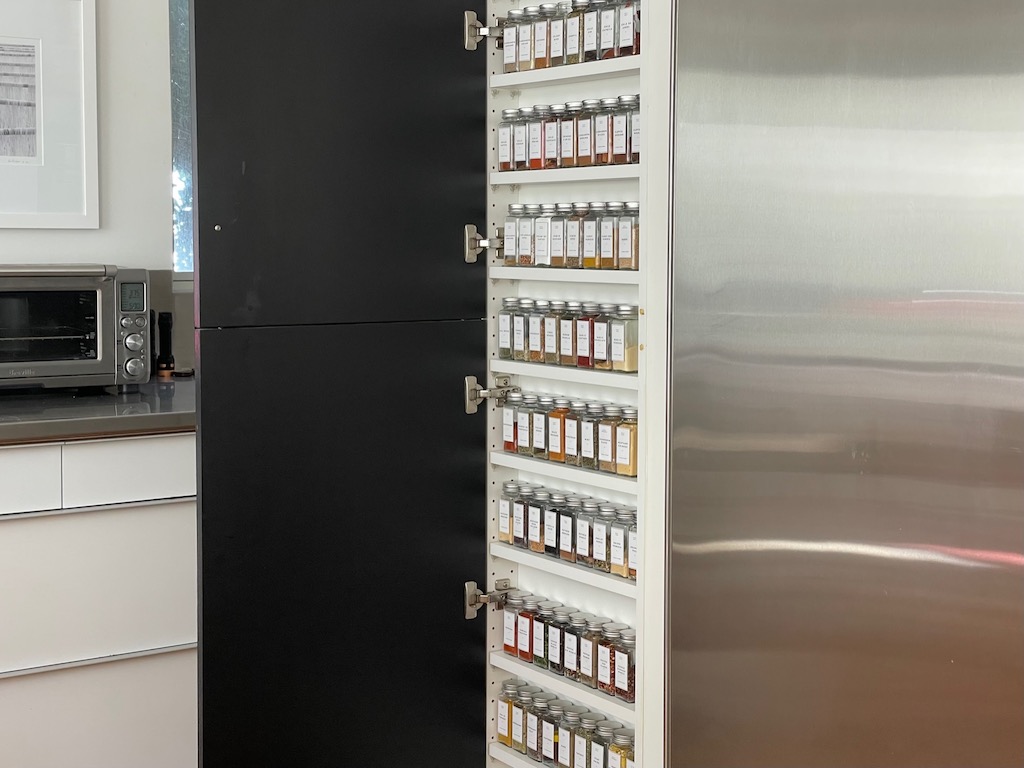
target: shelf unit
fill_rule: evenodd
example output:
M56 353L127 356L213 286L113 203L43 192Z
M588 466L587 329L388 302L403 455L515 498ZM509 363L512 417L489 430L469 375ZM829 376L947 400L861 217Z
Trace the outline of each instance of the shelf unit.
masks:
M488 753L492 759L507 766L514 768L536 768L537 762L509 748L497 743L492 742L489 746Z
M579 84L588 82L603 81L639 75L641 67L641 55L600 61L513 73L491 75L489 82L491 89L517 89L527 86L542 86L558 84Z
M495 171L490 173L489 181L492 186L583 182L592 183L604 181L627 180L640 180L642 164L621 165L574 168L562 168L543 170L505 171Z
M575 283L609 285L641 285L643 278L642 273L638 271L630 271L559 269L527 267L493 266L489 270L488 275L491 280L530 281Z
M618 373L597 370L593 370L505 360L491 360L490 367L492 373L498 373L597 386L636 392L639 386L638 376L634 374Z
M508 560L527 567L553 574L562 578L633 599L637 597L637 586L635 582L613 575L575 565L549 556L539 554L502 543L492 542L489 550L492 557Z
M638 492L637 479L618 476L591 470L577 468L539 459L535 459L509 454L499 451L493 451L490 455L490 461L492 465L539 475L551 478L635 496Z

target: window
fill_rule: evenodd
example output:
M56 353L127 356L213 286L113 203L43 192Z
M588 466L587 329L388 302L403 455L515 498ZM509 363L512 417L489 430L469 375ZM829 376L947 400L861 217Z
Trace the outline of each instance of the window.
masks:
M174 269L175 273L191 273L193 269L192 117L191 100L189 6L189 0L170 0L170 33L172 124L172 178Z

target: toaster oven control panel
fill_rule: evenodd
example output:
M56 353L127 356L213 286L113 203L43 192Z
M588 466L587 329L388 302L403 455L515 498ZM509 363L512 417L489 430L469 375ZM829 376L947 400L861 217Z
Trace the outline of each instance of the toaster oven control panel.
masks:
M149 326L149 295L147 274L140 270L124 270L119 272L117 289L118 309L117 355L119 384L146 383L150 378L151 338L151 330Z

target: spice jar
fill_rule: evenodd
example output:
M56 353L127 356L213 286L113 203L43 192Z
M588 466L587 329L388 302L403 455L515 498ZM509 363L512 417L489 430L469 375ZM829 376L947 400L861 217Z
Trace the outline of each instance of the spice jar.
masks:
M518 614L522 608L524 597L529 596L529 592L517 590L509 593L505 601L503 617L503 651L510 656L518 656L517 635L516 637Z
M537 404L537 397L533 395L522 395L522 404L518 407L516 412L517 426L516 430L517 450L518 455L531 456L533 452L532 433L532 412Z
M542 753L544 765L556 766L558 750L558 728L562 719L564 709L572 705L570 701L559 699L548 702L548 711L542 720Z
M556 492L551 492L549 501L544 508L544 554L554 558L559 558L558 547L559 516L566 503L566 498L564 494Z
M541 750L541 719L547 712L549 702L556 698L554 694L542 692L534 695L531 706L526 711L526 755L539 763L542 759Z
M607 768L607 760L608 750L614 740L614 730L624 727L622 723L617 721L602 720L597 723L596 731L591 743L591 765L603 768Z
M597 689L597 651L598 643L603 636L602 629L605 624L611 623L612 619L608 617L596 617L592 616L587 619L586 631L580 639L578 682L591 688Z
M533 31L534 39L534 48L533 53L534 69L548 68L550 64L550 36L551 32L550 23L555 14L557 8L556 4L542 4L539 8Z
M591 757L591 744L596 732L597 723L601 720L601 715L591 712L580 715L580 723L573 733L573 758L572 762L573 768L592 768Z
M502 307L498 314L498 355L499 359L512 359L512 323L518 304L518 300L513 297L507 297L502 300Z
M559 555L561 560L572 563L576 562L575 548L576 520L582 506L582 501L576 497L567 497L565 506L559 515Z
M601 370L612 370L612 362L610 354L610 324L618 305L608 304L600 304L598 314L594 321L593 331L594 335L593 342L593 352L594 368Z
M558 203L556 207L556 212L551 223L550 242L551 266L557 268L564 268L566 264L566 245L565 240L567 219L572 215L572 205L565 203Z
M549 62L550 67L562 66L565 62L565 22L571 10L571 2L563 1L554 6L554 11L550 20L550 39Z
M593 556L592 552L593 536L592 526L599 513L599 505L591 500L583 500L580 511L577 515L576 522L576 538L575 545L577 565L585 566L589 568L593 568Z
M503 66L503 73L513 73L517 71L518 57L517 39L518 27L524 18L521 10L516 9L509 11L505 20L501 25L502 32Z
M624 0L619 8L618 25L618 56L626 56L640 54L640 0Z
M630 703L635 702L635 670L636 648L636 630L627 628L621 631L620 639L614 650L614 685L616 697Z
M628 538L628 554L629 578L635 581L638 576L638 564L639 560L638 553L638 522L634 521L629 531Z
M630 129L630 120L633 113L638 107L638 98L634 95L619 96L617 106L612 117L612 162L616 164L623 164L631 162L631 155L629 151Z
M630 161L633 163L639 163L641 150L641 113L639 101L639 95L636 96L637 102L636 107L631 115L630 122L630 131L631 135L630 144Z
M503 410L503 451L510 453L517 453L518 411L523 404L523 397L519 392L513 392L507 397Z
M566 313L566 302L559 300L552 300L544 320L544 363L559 365L559 341L560 323Z
M577 120L583 109L583 102L579 101L566 103L566 111L560 125L560 163L562 167L575 167L577 163Z
M579 657L580 641L587 630L587 618L594 615L584 612L578 612L569 616L571 622L563 634L562 640L563 644L563 660L564 676L568 679L579 682Z
M525 206L521 204L509 204L503 233L504 237L503 262L505 266L515 266L518 262L518 237L519 221L525 214Z
M616 314L611 323L611 353L613 370L630 373L638 372L639 354L639 308L632 305L620 305Z
M534 266L551 267L550 236L551 222L555 212L555 206L551 204L541 204L539 215L534 224Z
M582 58L584 62L596 61L598 57L598 48L600 28L600 13L606 4L605 0L591 0L583 16L582 49Z
M531 71L534 67L533 49L534 51L533 26L539 16L539 7L531 6L523 9L522 20L518 27L517 39L518 49L518 72Z
M560 127L565 114L565 106L560 104L556 104L549 107L549 114L544 123L544 168L549 169L560 167Z
M513 170L524 170L528 169L528 126L527 115L521 108L516 111L516 118L512 125Z
M580 269L583 265L583 225L589 214L589 203L572 203L573 212L566 224L566 267L572 269Z
M576 349L576 323L581 315L582 304L577 301L568 301L566 305L566 311L560 322L559 349L559 365L569 367L576 367L577 362Z
M544 320L550 309L550 303L546 300L536 300L534 304L528 319L526 358L527 362L544 363Z
M634 750L633 745L635 734L634 729L626 729L622 728L614 731L612 744L608 747L608 768L626 768L634 760Z
M509 171L514 169L513 160L513 129L518 119L518 109L507 109L502 111L502 119L498 128L498 171Z
M615 651L621 637L621 632L628 629L628 625L620 623L607 623L602 628L602 636L598 642L597 678L598 690L611 696L615 696L615 680L614 676L615 664Z
M526 685L525 681L515 678L504 680L497 701L497 738L498 742L508 747L512 747L511 720L511 703L518 698L517 688Z
M566 51L565 60L566 64L575 64L583 62L583 42L584 16L589 5L589 0L572 0L570 12L566 19L565 35L566 39L565 45Z
M594 569L606 573L610 572L609 549L612 523L616 520L616 512L615 507L608 505L600 505L598 514L592 522L592 553Z
M565 463L572 466L579 466L579 425L581 416L585 412L586 404L581 401L572 401L570 405L570 412L565 416L564 423L565 457Z
M599 245L599 233L598 222L606 214L606 204L602 202L590 202L589 207L589 212L587 216L582 222L582 260L584 269L599 269L598 251Z
M564 432L565 418L569 411L570 400L563 398L557 398L554 402L554 409L548 413L548 460L560 463L565 463L565 443Z
M532 108L522 108L520 113L525 113L528 130L527 136L528 146L528 169L533 170L543 169L543 132L544 124L550 116L549 106L543 105L538 105Z
M614 405L609 405L604 407L604 415L598 425L598 470L614 474L617 473L616 454L616 428L622 420L622 408Z
M580 456L579 467L587 469L598 469L597 451L598 445L598 426L604 412L604 406L599 403L590 403L580 420ZM521 446L522 436L520 431L519 441ZM520 420L520 430L522 429L522 421Z
M612 152L612 138L611 134L612 126L612 118L618 107L618 98L603 98L597 111L594 116L594 165L611 165L613 161Z
M617 268L623 270L634 270L638 269L639 245L639 202L629 202L625 204L623 213L618 216L618 231Z
M560 607L561 603L554 601L543 601L539 603L537 614L533 622L533 661L536 666L546 669L548 668L547 647L547 628L553 622L554 616L553 612L555 607Z
M599 314L599 304L592 302L583 302L581 314L576 323L576 342L577 368L593 368L593 336L594 322Z
M634 523L633 516L629 510L621 509L615 511L615 519L611 526L610 539L610 572L629 579L628 548L629 532Z
M599 269L614 270L618 265L618 241L617 232L618 218L623 215L625 206L620 202L610 202L606 204L606 209L599 222Z
M522 686L517 689L517 699L512 704L511 710L512 726L512 748L521 754L526 754L526 716L528 709L532 706L533 696L542 692L541 688L537 686Z
M540 396L538 406L532 413L533 447L533 457L548 460L547 433L547 427L548 413L554 408L554 398L547 396Z
M541 207L537 204L525 204L524 209L524 215L519 221L518 266L533 266L535 262L534 256L535 238L535 224L541 213Z
M599 22L598 47L598 59L608 59L616 57L618 53L618 0L612 0L601 7Z
M638 412L636 408L628 407L622 409L622 421L616 426L615 449L617 474L629 477L636 477L638 473Z
M506 481L502 487L502 494L499 499L498 530L499 528L498 541L503 543L512 544L512 508L514 501L518 496L519 490L519 485L514 481Z
M538 490L527 507L527 531L528 549L538 553L543 553L544 549L543 544L544 508L550 500L550 492Z
M576 117L576 133L577 137L576 164L580 167L587 167L595 164L594 120L601 107L600 100L587 99L582 102L582 109Z
M533 620L536 615L539 604L543 599L532 595L524 598L523 605L518 615L517 624L517 642L518 656L522 661L533 662Z
M553 674L564 675L563 658L563 632L568 628L571 614L578 611L572 607L562 606L554 609L552 620L547 627L547 646L548 668Z
M522 298L518 300L516 313L512 316L512 355L514 360L526 362L527 358L527 337L529 318L533 311L534 303L532 299Z
M513 545L524 549L528 548L526 535L527 531L526 524L528 507L533 498L534 490L521 484L518 497L513 503Z
M559 725L557 763L558 768L572 768L572 759L573 753L572 748L573 734L580 725L582 716L590 711L585 707L577 705L564 707L562 720Z

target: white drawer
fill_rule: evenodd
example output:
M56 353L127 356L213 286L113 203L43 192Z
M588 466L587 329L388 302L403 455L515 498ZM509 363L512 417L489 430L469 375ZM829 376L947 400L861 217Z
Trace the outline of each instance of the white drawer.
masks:
M196 441L194 433L69 443L63 446L63 507L69 508L192 496L196 495Z
M61 509L61 445L40 445L36 446L0 447L0 514L57 509Z

